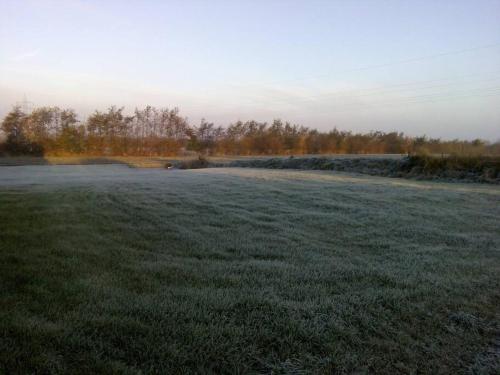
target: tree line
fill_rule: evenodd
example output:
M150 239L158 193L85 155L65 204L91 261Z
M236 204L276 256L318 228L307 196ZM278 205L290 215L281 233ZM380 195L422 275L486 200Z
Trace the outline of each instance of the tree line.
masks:
M55 107L43 107L34 109L31 113L24 113L20 107L14 107L4 118L0 126L4 136L0 146L0 155L40 155L151 156L173 156L189 152L195 152L207 155L285 155L349 153L354 154L383 153L433 153L470 155L487 154L500 154L500 142L491 143L478 139L472 141L458 140L444 140L425 137L411 137L399 132L382 132L356 133L335 129L324 132L276 119L272 123L253 121L238 121L226 127L218 126L204 120L197 126L191 125L186 118L181 116L178 109L147 107L135 110L132 115L126 115L123 108L112 106L106 111L96 111L84 121L80 121L74 110Z

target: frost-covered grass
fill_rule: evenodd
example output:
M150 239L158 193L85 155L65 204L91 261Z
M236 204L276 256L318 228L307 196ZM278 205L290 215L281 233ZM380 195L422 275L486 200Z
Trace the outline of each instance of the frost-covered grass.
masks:
M498 338L500 295L500 190L499 186L448 184L320 172L230 168L194 170L166 170L132 169L122 166L34 166L0 168L0 373L294 373L489 373L499 372L498 349L492 344Z

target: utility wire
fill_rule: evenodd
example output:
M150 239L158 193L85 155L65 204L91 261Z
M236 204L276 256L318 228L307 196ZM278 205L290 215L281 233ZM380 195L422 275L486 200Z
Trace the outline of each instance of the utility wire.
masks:
M464 78L483 76L477 73L456 77L450 77L430 80L406 82L388 85L380 86L372 88L351 90L343 90L329 93L290 98L280 98L272 99L262 96L252 96L251 100L257 103L263 102L267 104L298 104L311 102L316 99L328 98L343 99L356 99L356 98L391 94L401 92L410 92L414 91L418 92L426 89L452 86L464 83L469 84L475 84L486 81L491 82L500 77L498 74L485 77L479 80L467 81L461 80ZM447 82L439 85L431 85L416 87L411 87L431 82ZM197 107L201 107L205 105L213 105L208 99L193 106ZM489 72L492 73L499 73L499 71Z
M333 75L343 73L361 71L373 69L379 69L387 67L416 62L448 56L473 52L489 49L500 48L500 42L497 42L464 49L448 51L435 54L421 56L384 63L364 66L340 70L330 73L319 75L286 80L280 80L270 81L266 83L267 85L308 81L314 79L331 77ZM262 83L255 83L251 84L247 83L240 83L239 86L262 86Z
M495 76L491 76L480 80L470 81L461 81L451 82L435 85L429 85L417 87L403 87L406 86L414 86L417 84L404 84L381 86L377 88L339 91L315 95L298 97L292 98L272 99L271 100L262 96L253 97L269 103L289 103L313 101L313 100L325 98L353 98L391 94L400 92L415 91L444 87L454 86L465 83L468 84L474 84L487 81L490 82L495 79L500 78L500 74ZM434 81L441 82L445 80L439 79ZM421 81L424 82L433 82L433 81Z
M329 114L334 113L338 113L350 111L354 109L357 111L362 110L371 110L383 108L399 108L403 106L417 104L422 104L446 101L467 98L483 98L494 97L500 95L500 87L484 90L486 91L472 94L465 93L461 95L440 95L424 98L407 98L413 100L389 101L381 102L371 105L361 104L363 105L353 105L349 107L345 106L331 106L328 112Z

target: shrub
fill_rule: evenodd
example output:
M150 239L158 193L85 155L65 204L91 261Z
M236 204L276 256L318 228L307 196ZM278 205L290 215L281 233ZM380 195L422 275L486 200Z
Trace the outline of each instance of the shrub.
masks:
M207 168L209 167L209 163L207 159L203 156L199 156L198 159L193 159L182 161L178 166L179 169L196 169Z

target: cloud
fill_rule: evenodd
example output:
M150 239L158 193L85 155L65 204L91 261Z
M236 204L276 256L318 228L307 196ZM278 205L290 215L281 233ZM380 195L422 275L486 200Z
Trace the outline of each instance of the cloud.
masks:
M31 59L35 57L40 54L40 49L39 48L19 54L12 57L9 59L13 62L19 62Z

